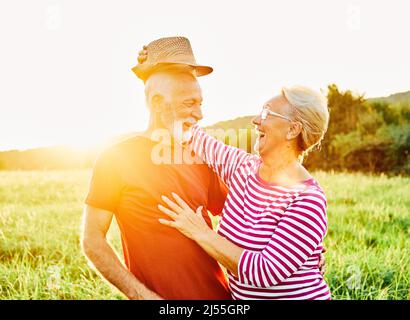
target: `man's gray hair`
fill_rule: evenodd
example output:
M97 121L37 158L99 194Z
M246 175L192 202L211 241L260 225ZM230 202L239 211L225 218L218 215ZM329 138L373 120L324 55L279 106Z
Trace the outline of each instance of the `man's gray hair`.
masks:
M170 98L172 91L181 76L185 76L192 75L192 77L195 77L194 72L194 68L186 65L182 65L170 64L162 67L151 74L145 82L145 91L146 103L148 107L151 107L152 99L156 94L159 94L168 100Z

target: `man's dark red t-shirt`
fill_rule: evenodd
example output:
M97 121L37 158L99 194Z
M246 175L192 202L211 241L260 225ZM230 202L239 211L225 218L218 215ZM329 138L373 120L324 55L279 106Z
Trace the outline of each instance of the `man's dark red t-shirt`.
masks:
M194 242L174 229L158 223L159 218L170 219L158 210L158 204L162 204L161 195L165 195L172 199L171 192L175 192L194 209L201 205L215 215L221 213L227 193L227 188L206 164L154 164L151 158L152 149L157 143L143 136L137 136L119 143L109 148L100 155L95 164L89 191L85 203L91 206L113 212L120 228L125 262L131 272L150 289L165 299L230 299L226 278L216 261ZM210 218L204 216L210 226Z

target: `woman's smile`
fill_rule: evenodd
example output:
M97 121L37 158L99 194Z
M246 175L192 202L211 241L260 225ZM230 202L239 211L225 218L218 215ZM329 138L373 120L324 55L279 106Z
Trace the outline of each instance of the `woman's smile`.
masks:
M258 154L265 143L266 138L265 140L266 135L264 131L262 131L259 127L255 127L255 130L257 135L257 139L255 144L254 147L255 152L258 152Z
M260 138L266 137L265 136L265 132L264 132L258 128L256 130L259 137Z

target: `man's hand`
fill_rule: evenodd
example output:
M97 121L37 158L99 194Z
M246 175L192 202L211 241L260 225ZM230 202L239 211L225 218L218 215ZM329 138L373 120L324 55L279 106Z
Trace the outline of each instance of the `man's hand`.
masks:
M128 299L131 300L162 300L164 299L157 294L147 289L144 293L141 294L141 291L139 295L133 296L128 296Z
M321 255L320 253L319 269L322 275L324 275L326 271L326 262L325 255L324 255L326 252L327 251L325 247L324 246Z

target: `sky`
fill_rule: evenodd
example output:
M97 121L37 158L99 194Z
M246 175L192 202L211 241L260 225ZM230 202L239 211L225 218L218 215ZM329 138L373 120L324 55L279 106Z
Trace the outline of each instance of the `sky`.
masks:
M265 101L279 93L281 87L298 84L324 90L329 83L336 83L341 88L374 97L410 90L410 2L403 0L377 1L328 1L324 0L250 1L229 0L185 1L151 1L37 0L1 0L0 6L0 150L21 149L64 144L87 147L115 135L146 129L149 114L145 106L143 84L130 70L137 62L138 52L143 45L158 38L177 35L189 38L198 63L211 66L215 69L211 75L199 78L204 97L202 125L208 125L219 121L257 113Z

